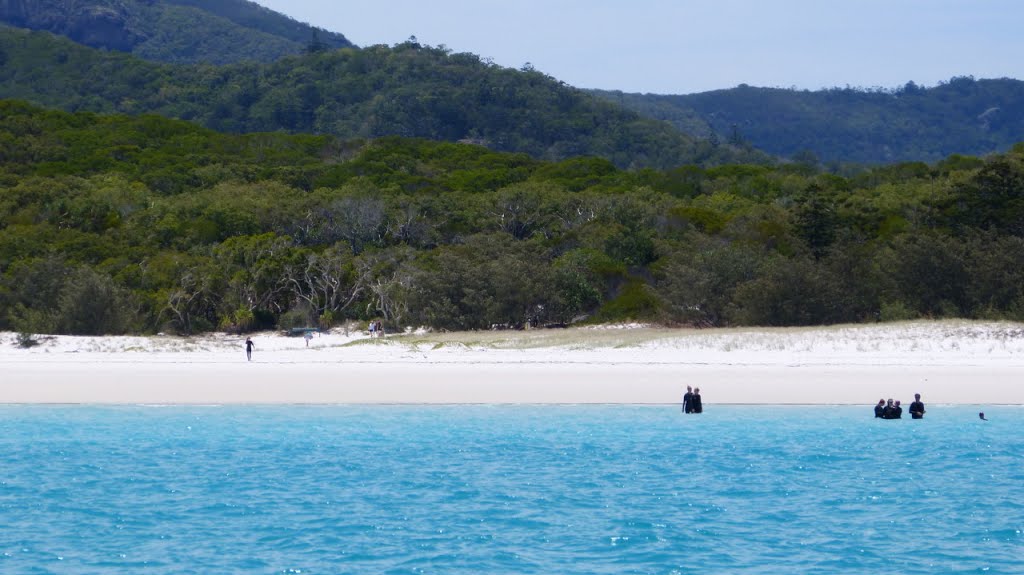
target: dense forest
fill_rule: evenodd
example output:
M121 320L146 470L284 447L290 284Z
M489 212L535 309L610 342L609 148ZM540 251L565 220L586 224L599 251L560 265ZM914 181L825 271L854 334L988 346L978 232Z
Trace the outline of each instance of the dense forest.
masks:
M666 121L689 134L706 138L713 134L736 145L748 144L774 155L824 163L837 172L846 164L882 164L906 161L937 162L953 154L984 155L1007 150L1024 139L1024 82L1011 79L979 80L969 77L958 77L934 87L924 88L910 82L894 90L841 88L816 91L745 86L690 95L627 94L622 92L590 91L594 94L650 117Z
M46 33L0 27L0 98L14 98L71 111L154 113L193 121L218 131L242 133L284 130L291 133L331 134L343 139L397 135L447 141L470 140L500 151L524 152L541 159L558 160L582 155L604 157L620 167L670 167L688 163L707 165L737 162L767 162L769 157L752 149L692 138L663 122L651 120L566 85L533 69L515 70L493 65L472 54L452 53L447 49L423 46L411 40L400 45L313 52L267 64L241 64L226 66L184 66L152 63L120 53L97 51Z
M1024 82L1010 79L977 80L966 75L930 88L910 83L892 89L834 88L815 91L747 86L688 95L629 94L616 91L578 91L528 67L518 71L497 67L477 56L419 45L415 39L389 49L380 45L358 50L342 35L303 24L247 0L0 0L0 21L14 26L52 32L92 47L127 52L147 61L182 64L232 64L224 68L205 66L159 67L105 53L73 48L47 35L25 36L0 28L0 98L17 98L70 111L153 113L195 121L217 130L239 133L282 130L294 133L330 134L343 138L397 135L449 141L469 140L498 150L523 152L551 161L585 154L607 158L620 167L670 168L682 164L765 163L768 156L824 167L835 173L852 174L862 166L911 161L937 162L953 154L979 156L1006 151L1024 138Z
M983 158L952 156L934 164L910 163L877 168L847 179L800 164L699 166L624 171L605 159L583 157L551 162L474 145L395 137L367 140L275 133L229 135L154 115L127 116L51 111L14 100L0 102L0 310L0 329L87 334L285 327L381 317L392 329L414 324L452 330L636 319L688 325L797 325L945 316L1024 319L1024 145L1005 154Z
M304 24L246 0L0 0L0 22L17 27L46 31L65 36L87 46L131 53L142 58L163 62L225 64L246 61L272 62L284 56L302 53L311 49L332 49L353 46L344 36Z

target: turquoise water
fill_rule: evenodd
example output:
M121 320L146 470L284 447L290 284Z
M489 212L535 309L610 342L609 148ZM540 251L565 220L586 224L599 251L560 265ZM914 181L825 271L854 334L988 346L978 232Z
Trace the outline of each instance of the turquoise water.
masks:
M880 421L866 407L711 407L702 415L683 416L673 407L568 406L320 407L0 407L0 574L195 573L414 574L418 573L659 574L684 573L1024 573L1024 408L984 408L991 421L979 422L976 407L930 407L926 420Z

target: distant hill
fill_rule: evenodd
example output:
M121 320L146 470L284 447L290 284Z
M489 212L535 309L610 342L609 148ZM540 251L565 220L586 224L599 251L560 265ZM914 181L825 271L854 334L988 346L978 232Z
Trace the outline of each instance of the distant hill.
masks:
M712 131L724 140L747 143L774 155L816 157L826 163L857 163L876 164L909 161L937 161L953 154L980 155L1009 150L1016 142L1024 141L1024 82L1012 79L976 80L970 77L958 77L932 88L923 88L911 83L891 91L865 90L845 88L814 91L754 87L743 85L736 88L689 95L628 94L619 92L596 91L592 93L652 118L666 120L687 133L707 137Z
M107 54L75 51L42 36L13 39L4 57L10 69L0 70L0 97L14 97L65 109L131 113L152 112L193 120L221 131L281 130L358 137L397 135L480 142L500 151L523 151L551 161L584 153L609 158L621 167L665 167L682 163L765 162L768 155L829 166L941 160L953 154L982 155L1005 151L1024 138L1024 82L1010 79L984 80L961 76L929 89L911 83L894 90L835 89L812 91L747 86L688 95L633 94L616 91L578 91L534 70L509 70L488 64L471 54L456 54L410 42L391 48L377 46L359 51L342 35L304 24L247 0L0 0L0 21L15 27L46 31L101 50L126 52L142 59L160 63L233 65L219 69L155 68ZM39 54L19 49L30 44Z
M643 118L636 113L594 97L534 70L515 70L489 64L472 54L458 54L409 42L393 47L347 48L287 57L269 64L247 63L223 66L154 64L122 53L90 49L48 33L0 27L0 98L16 98L70 111L154 113L193 121L218 131L240 133L284 130L293 133L330 134L345 138L370 138L395 135L446 141L472 141L500 151L525 152L539 159L556 160L577 156L601 156L621 167L670 167L694 163L706 165L736 162L767 162L769 157L759 152L697 139L682 133L664 122Z
M247 0L0 0L0 22L17 27L48 31L92 47L129 52L143 58L161 62L225 64L249 60L269 62L313 48L337 48L353 46L344 36L303 24Z

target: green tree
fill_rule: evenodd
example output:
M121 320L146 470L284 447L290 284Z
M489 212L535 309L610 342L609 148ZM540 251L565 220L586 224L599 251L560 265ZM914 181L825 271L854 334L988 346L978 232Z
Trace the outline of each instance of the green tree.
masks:
M290 238L278 236L272 232L256 236L238 236L227 239L213 248L214 260L228 276L227 288L221 303L222 326L246 329L256 326L258 312L262 312L268 316L277 316L290 305L292 295L285 280L285 270L293 258L292 242Z
M972 178L955 188L949 211L954 225L968 226L984 230L995 229L1019 236L1024 236L1024 164L1015 158L1007 157L993 160L980 169Z
M837 307L841 300L840 296L842 291L836 280L825 266L816 265L813 259L800 257L786 258L776 255L763 261L757 278L739 285L736 289L733 299L734 308L730 314L735 323L746 325L786 326L799 325L818 325L835 323L843 319L843 311Z
M656 265L657 289L662 298L668 303L671 320L706 327L728 325L734 304L734 293L740 286L757 278L761 262L765 256L759 248L739 243L724 242L720 240L698 236L691 246L680 246L668 252Z
M57 315L61 332L79 335L100 335L124 333L130 326L134 318L134 306L130 294L115 284L110 277L98 273L89 268L81 267L71 273L59 296Z
M521 327L528 323L538 324L546 322L550 303L550 267L547 256L536 243L516 241L506 234L471 235L464 244L438 248L420 267L411 296L410 312L417 321L443 329L487 329L493 327Z
M812 184L798 201L795 210L795 232L806 244L816 259L823 257L836 237L837 219L834 206L821 187Z
M884 279L888 285L882 295L890 302L899 302L923 317L958 317L969 310L967 291L969 281L965 245L958 239L933 232L902 234L895 238L886 249L878 255L880 267L884 272Z

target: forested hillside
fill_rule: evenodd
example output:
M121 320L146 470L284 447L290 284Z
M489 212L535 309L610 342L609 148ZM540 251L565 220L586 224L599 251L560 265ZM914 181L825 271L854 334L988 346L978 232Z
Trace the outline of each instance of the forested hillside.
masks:
M760 88L743 85L736 88L689 95L669 96L612 92L592 92L652 118L668 121L685 132L705 138L713 130L722 140L748 144L772 154L785 157L799 156L804 161L816 159L833 166L845 163L883 164L904 161L938 161L952 154L983 155L1007 150L1024 139L1024 82L1012 79L976 80L970 77L958 77L932 88L923 88L910 83L896 90L833 89L818 91Z
M103 333L267 328L382 317L391 328L413 325L460 329L634 319L698 325L793 325L948 316L1024 319L1024 147L991 158L952 157L934 165L902 164L877 169L851 179L814 172L805 165L685 167L664 171L618 169L607 160L579 158L550 163L474 145L396 138L349 144L333 137L274 134L227 135L156 115L128 116L49 111L18 102L0 101L0 326L25 332Z
M227 68L153 68L106 54L76 51L38 36L25 40L0 30L0 70L0 97L19 98L72 111L152 112L197 121L216 130L239 132L282 130L298 133L330 133L344 138L400 135L450 141L473 140L503 151L523 151L550 161L582 154L610 158L616 165L666 168L684 163L764 162L752 150L849 174L862 166L907 161L937 162L952 154L981 155L1005 151L1024 138L1024 82L1009 79L987 80L959 77L927 89L910 82L896 89L837 88L815 91L747 86L689 95L632 94L613 91L578 91L533 70L514 71L490 65L478 57L420 45L413 40L392 48L377 46L357 52L344 36L303 24L247 0L0 0L0 23L56 33L92 47L128 52L145 60L169 63L234 64ZM640 118L663 121L677 130ZM615 105L593 103L590 96Z
M216 130L237 133L284 130L293 133L331 134L343 138L398 135L448 141L471 140L497 150L528 153L537 158L556 160L583 155L604 157L621 167L670 167L688 163L710 165L738 161L768 162L768 156L750 149L697 140L669 126L591 96L534 70L514 70L492 65L471 54L456 54L410 41L394 47L376 46L358 50L349 48L289 57L270 64L251 63L217 67L155 64L120 53L90 49L46 33L0 28L0 97L24 99L50 107L101 112L154 113L193 121Z
M12 26L52 32L92 47L129 52L143 58L162 62L223 64L247 61L272 62L284 56L298 54L311 49L334 49L352 45L344 36L303 24L246 0L0 0L0 22Z

